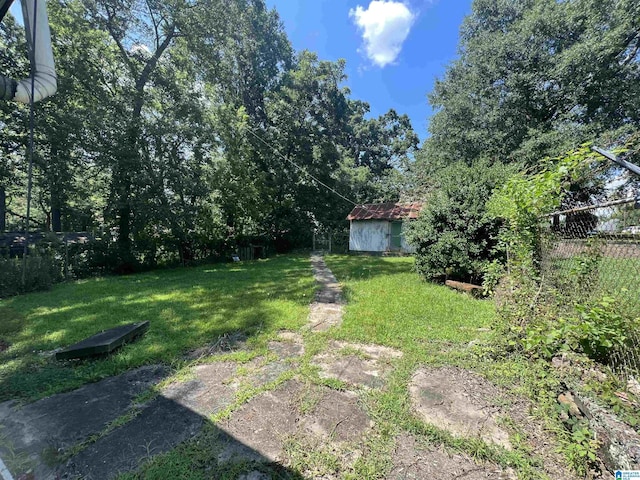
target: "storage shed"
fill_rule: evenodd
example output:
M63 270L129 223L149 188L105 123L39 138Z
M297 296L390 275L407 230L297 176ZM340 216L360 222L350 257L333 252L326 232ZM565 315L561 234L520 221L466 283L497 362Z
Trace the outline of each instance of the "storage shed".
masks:
M407 243L404 236L405 226L412 220L416 219L422 207L422 203L418 202L411 203L390 203L368 204L356 206L347 217L350 222L349 251L368 252L387 252L412 253L415 249Z

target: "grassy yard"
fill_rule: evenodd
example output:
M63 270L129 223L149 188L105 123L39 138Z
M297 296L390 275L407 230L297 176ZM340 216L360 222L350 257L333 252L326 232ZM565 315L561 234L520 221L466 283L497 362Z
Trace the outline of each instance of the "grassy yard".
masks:
M378 343L402 350L405 354L398 362L390 380L388 389L370 400L369 407L376 418L381 419L379 443L371 446L379 464L389 454L391 438L400 431L408 431L433 443L467 453L476 458L495 462L505 467L515 468L521 478L544 478L539 469L546 460L530 450L524 442L508 452L480 443L452 437L417 420L410 408L408 385L412 375L422 365L452 365L476 371L515 395L529 397L536 405L535 413L539 422L557 433L558 444L570 463L578 466L585 461L573 451L572 441L557 418L554 391L559 388L559 380L550 374L544 363L513 355L505 355L493 347L491 326L496 314L492 300L478 300L440 285L425 282L412 271L412 258L328 256L326 262L343 286L348 301L342 327L329 333L330 337L350 341ZM508 424L513 438L527 438L520 425ZM363 471L376 468L372 459L370 466L363 466Z
M485 338L491 333L487 330L495 315L493 304L490 300L477 300L442 286L424 282L412 269L412 258L391 258L330 255L324 259L342 285L347 303L342 325L324 332L304 333L305 353L299 360L295 373L313 393L313 386L323 385L340 390L346 388L339 380L321 377L313 361L314 356L327 350L333 339L359 343L386 345L403 351L403 358L396 360L386 389L362 393L361 399L377 426L367 442L367 452L351 467L340 467L342 458L334 452L293 443L286 450L293 472L315 472L319 474L340 471L339 479L369 479L384 478L391 464L395 438L402 432L410 432L427 442L470 454L477 459L493 461L505 466L520 466L526 475L534 461L520 451L508 452L474 440L456 438L417 419L411 409L408 387L412 374L422 365L437 365L454 364L469 367L479 363L467 347L471 340ZM139 472L122 476L122 480L173 478L236 478L247 466L241 465L236 472L217 465L218 429L213 423L204 433L168 453L155 458ZM508 384L521 372L515 371L512 377L502 372L498 375ZM308 478L289 473L271 478ZM227 413L214 417L215 422L223 421ZM202 465L208 465L211 470L203 474Z
M412 271L413 259L408 257L385 258L342 256L328 256L325 261L344 286L348 303L343 325L336 335L345 339L382 344L411 351L418 350L424 347L425 342L467 342L479 336L479 329L487 327L495 315L492 301L475 300L443 286L426 282Z
M57 285L50 291L20 296L0 301L0 340L9 345L0 355L0 401L10 399L31 400L76 387L145 364L160 362L179 365L184 354L194 348L214 342L222 335L242 330L254 345L258 345L273 332L283 328L296 329L304 324L314 289L308 257L288 256L252 263L216 265L185 269L168 270L122 277L108 277ZM101 330L124 324L145 320L152 322L150 328L143 338L107 358L88 361L57 362L48 352L74 343Z
M138 471L123 475L122 479L201 478L234 478L254 467L240 463L232 468L218 463L220 423L254 396L278 386L295 376L313 391L314 386L327 386L340 390L347 387L339 380L320 376L313 357L329 349L332 339L386 345L400 350L405 354L394 361L385 389L360 392L360 399L376 426L367 439L366 452L347 470L341 471L339 454L328 450L315 451L295 442L286 448L293 472L281 478L303 478L295 472L329 472L339 470L343 479L384 478L391 465L396 436L407 431L428 444L460 452L516 470L521 479L547 478L538 474L545 461L522 440L526 435L519 424L503 424L514 437L514 449L509 451L471 438L456 437L419 419L412 410L408 386L414 372L422 366L454 365L479 372L509 392L535 399L538 419L556 432L569 457L571 440L553 415L558 380L548 374L542 364L491 350L491 327L495 314L492 300L478 300L439 285L427 283L412 271L412 259L329 255L324 260L342 284L347 303L342 325L324 332L302 331L305 352L276 380L257 388L241 389L232 405L212 416L203 432L171 451L153 458ZM191 363L183 361L185 352L214 341L221 335L241 330L249 336L246 355L254 356L267 354L266 344L279 329L300 330L306 321L314 289L308 257L289 256L241 265L224 265L157 272L127 277L108 278L57 286L52 291L0 301L0 338L11 346L0 354L0 397L30 400L75 387L147 363L165 362L174 365L177 377L188 374ZM146 319L151 320L151 328L139 342L128 345L113 357L92 361L60 363L41 353L72 343L103 328ZM209 362L232 359L228 354L200 360ZM233 357L240 362L250 358Z
M614 296L619 303L620 312L633 318L640 317L640 304L637 299L640 294L640 284L637 279L640 275L640 258L615 258L604 256L598 259L594 266L589 263L588 257L580 256L575 256L570 258L558 258L550 260L547 274L550 282L555 284L561 289L561 293L573 300L585 301L590 300L596 301L603 296ZM584 283L584 272L593 267L595 272L589 290Z

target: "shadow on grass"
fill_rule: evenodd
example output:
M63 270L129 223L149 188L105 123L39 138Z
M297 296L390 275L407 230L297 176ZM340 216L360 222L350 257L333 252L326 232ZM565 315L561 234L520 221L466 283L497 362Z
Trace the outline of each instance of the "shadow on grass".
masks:
M160 396L150 402L143 412L128 423L90 445L58 469L63 478L92 478L109 479L120 473L120 480L181 478L188 479L212 478L234 480L245 474L249 478L262 478L259 473L275 479L300 480L304 478L300 473L268 459L253 447L244 443L207 418L187 408L174 400ZM110 458L104 463L103 458ZM138 472L125 473L134 470Z
M181 361L186 353L198 347L213 343L220 337L235 332L241 332L257 345L263 337L278 329L297 328L303 325L313 293L313 283L308 256L289 256L249 263L220 265L155 272L124 277L111 277L58 285L50 291L10 298L0 302L0 338L10 346L0 354L0 400L14 399L31 400L77 387L84 383L98 380L141 365L162 362L170 364ZM53 350L68 346L100 331L127 323L150 320L150 328L140 340L124 347L109 357L87 361L56 362L52 355Z

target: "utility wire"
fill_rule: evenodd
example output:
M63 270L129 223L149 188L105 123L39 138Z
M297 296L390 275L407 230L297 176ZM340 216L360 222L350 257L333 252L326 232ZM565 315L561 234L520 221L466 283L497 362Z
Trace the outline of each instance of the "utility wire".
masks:
M28 174L27 197L27 206L25 222L25 240L23 254L22 285L24 289L26 282L27 259L29 240L29 230L30 214L32 195L32 187L34 148L35 112L35 81L36 67L35 62L37 9L38 5L38 0L34 0L33 21L33 25L29 27L32 29L32 40L30 52L31 68L30 67L31 77L30 102L29 131L28 152L27 150L28 160ZM26 21L28 24L29 20L27 17Z
M316 177L307 171L295 162L282 154L274 147L258 135L249 127L247 130L250 133L257 139L265 145L277 155L292 165L300 171L342 199L351 204L355 206L360 206L360 204L356 203L325 183L320 180Z

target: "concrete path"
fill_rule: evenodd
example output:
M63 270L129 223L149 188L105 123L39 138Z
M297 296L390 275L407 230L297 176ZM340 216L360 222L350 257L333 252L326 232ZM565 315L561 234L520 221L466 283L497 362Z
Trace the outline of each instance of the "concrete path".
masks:
M10 401L0 404L0 456L17 478L54 479L63 478L110 479L123 472L134 470L142 463L155 455L171 450L178 444L195 436L209 423L208 417L234 404L236 394L241 387L261 388L297 366L295 360L305 352L302 335L295 332L282 332L277 340L270 342L269 347L278 360L261 363L260 359L250 365L248 371L238 376L238 364L231 362L206 363L195 366L189 380L175 382L165 387L159 395L144 404L135 404L136 398L169 376L169 369L163 366L143 367L109 379L87 385L75 391L56 395L22 407ZM290 401L291 389L299 389L299 382L290 382L273 392L267 392L251 401L225 421L220 435L227 457L240 457L251 460L265 459L270 462L282 456L282 439L274 437L272 433L284 429L289 423L297 427L289 433L300 434L299 427L304 426L303 430L322 430L327 415L296 416L277 403ZM342 318L342 297L340 285L319 254L312 254L311 259L313 273L318 285L315 300L310 306L308 329L321 332L340 323ZM326 391L321 394L327 404L341 404L341 398L350 393ZM245 418L252 409L261 413L259 418ZM348 410L359 409L355 403ZM340 425L350 425L342 419ZM360 423L368 425L368 419Z
M326 264L320 252L311 254L311 261L314 277L318 285L318 290L316 291L315 300L310 306L309 323L308 327L313 332L324 331L334 326L338 326L342 323L343 309L343 304L342 289L336 278Z

